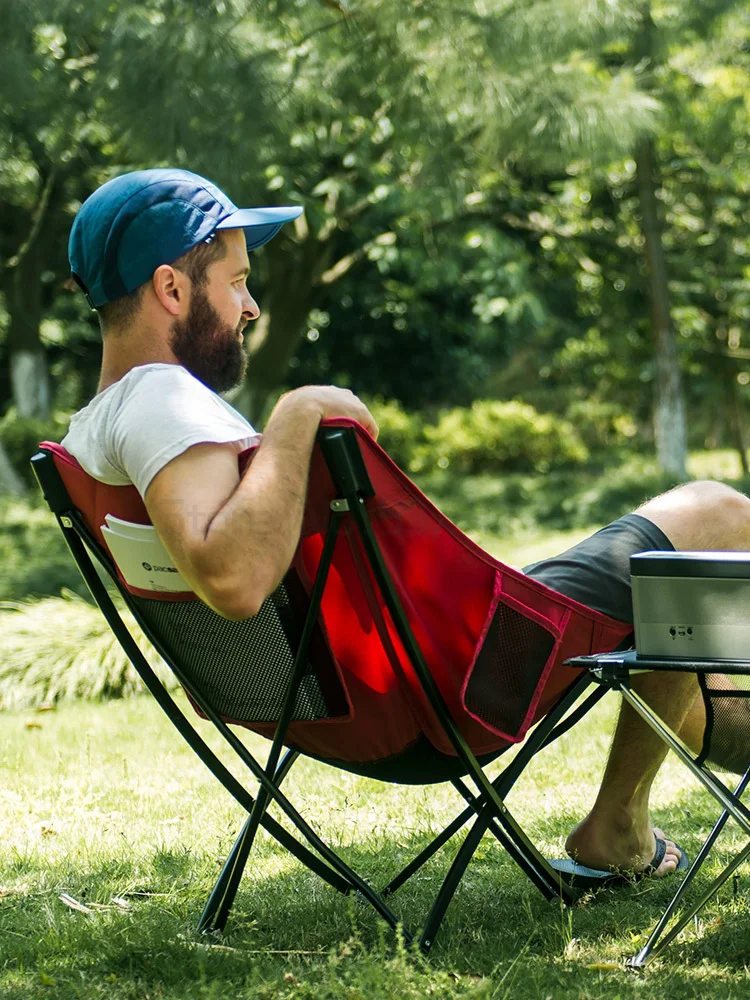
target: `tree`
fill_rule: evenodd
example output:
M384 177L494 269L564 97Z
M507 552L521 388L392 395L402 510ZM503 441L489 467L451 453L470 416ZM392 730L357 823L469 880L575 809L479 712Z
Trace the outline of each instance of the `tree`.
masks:
M20 416L45 418L49 415L51 396L45 353L40 338L41 317L50 300L50 272L60 251L67 220L66 204L75 194L76 179L90 148L83 130L79 93L85 82L85 67L71 59L65 49L65 35L61 28L41 20L35 7L12 1L4 12L4 30L0 39L0 99L2 110L0 132L0 195L5 206L0 224L0 286L8 316L5 350L10 374L12 397Z
M655 358L654 432L660 464L675 476L684 476L686 445L684 406L672 318L658 198L657 137L665 131L681 74L679 61L671 58L693 42L718 30L727 11L737 5L727 0L708 8L697 2L655 10L649 2L540 3L495 3L480 14L476 8L462 12L454 48L463 64L470 57L480 62L480 71L460 80L469 96L471 116L481 121L492 151L509 147L511 157L532 167L584 158L594 166L629 153L635 158ZM457 68L449 78L453 90L460 76Z
M193 125L199 113L213 123L223 120L222 140L210 146L215 160L225 166L237 152L231 129L242 125L235 114L228 122L225 114L232 85L256 92L260 69L247 52L243 35L228 15L228 5L222 2L197 6L186 0L161 0L151 5L124 5L114 10L106 0L43 0L34 4L11 0L4 9L3 32L0 37L0 192L5 206L0 224L0 290L8 316L3 353L8 363L12 399L20 417L48 417L51 403L47 353L41 339L41 321L70 277L66 257L67 237L76 205L112 172L165 162L182 164L206 157L207 136ZM256 100L254 118L262 129L265 119ZM231 14L243 15L248 4L239 4Z

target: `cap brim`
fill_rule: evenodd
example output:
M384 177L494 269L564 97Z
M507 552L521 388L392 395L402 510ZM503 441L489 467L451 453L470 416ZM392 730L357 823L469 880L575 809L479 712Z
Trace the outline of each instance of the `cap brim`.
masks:
M217 230L241 228L245 231L247 246L248 250L254 250L266 243L278 233L284 223L292 221L300 216L303 210L301 206L273 206L258 208L239 209L223 220L216 226Z

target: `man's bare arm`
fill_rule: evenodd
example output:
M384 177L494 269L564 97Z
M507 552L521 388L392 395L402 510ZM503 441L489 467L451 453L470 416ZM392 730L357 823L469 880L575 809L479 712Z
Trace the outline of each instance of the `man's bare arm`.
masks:
M299 389L282 397L268 421L263 441L245 474L240 479L235 450L229 445L204 444L194 446L163 468L146 490L145 503L152 521L178 568L195 592L221 615L239 620L256 614L265 598L276 588L290 565L298 542L306 493L310 457L320 419L336 416L352 417L377 436L377 427L364 405L347 390L318 386Z

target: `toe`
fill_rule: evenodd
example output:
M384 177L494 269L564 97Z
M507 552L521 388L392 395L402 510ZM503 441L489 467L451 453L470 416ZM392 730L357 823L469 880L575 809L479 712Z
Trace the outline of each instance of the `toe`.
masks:
M662 877L675 871L681 857L681 852L673 841L665 839L666 847L664 857L661 863L654 873L655 877Z

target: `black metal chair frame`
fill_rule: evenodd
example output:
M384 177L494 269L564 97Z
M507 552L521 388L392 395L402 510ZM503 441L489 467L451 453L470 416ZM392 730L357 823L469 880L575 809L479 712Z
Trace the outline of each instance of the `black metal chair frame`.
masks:
M263 827L283 847L335 889L345 894L352 892L371 905L392 929L402 925L386 900L402 886L473 817L474 822L446 874L417 940L422 951L429 951L457 887L484 833L489 830L544 896L571 904L578 896L534 846L510 813L504 800L532 757L574 725L607 691L598 685L576 704L592 683L587 672L577 677L550 713L539 722L508 766L491 782L455 723L427 667L404 612L377 543L367 511L366 499L375 496L352 428L322 428L317 438L339 497L331 503L331 519L282 710L264 768L154 637L125 587L119 582L114 564L91 533L79 511L73 505L50 453L42 450L32 458L32 466L49 507L55 515L72 554L95 601L145 685L191 748L248 814L196 927L203 932L223 930L259 827ZM458 777L451 781L467 806L441 833L378 893L318 836L280 789L281 784L299 753L293 750L282 752L320 605L339 527L345 517L353 520L381 594L426 697L447 734L470 783ZM93 553L145 633L197 707L210 720L259 784L254 798L217 757L157 677L121 617L89 554ZM268 813L268 805L275 802L303 840L298 839ZM403 939L410 944L415 937L402 926Z
M732 791L706 766L701 754L694 754L631 687L631 676L645 671L692 672L697 674L703 688L703 679L709 674L750 675L750 661L662 659L638 655L634 649L629 651L574 658L567 661L571 666L586 667L602 689L619 691L623 698L633 709L662 739L721 806L722 812L678 887L675 894L639 952L626 961L628 968L640 969L662 952L727 881L750 855L750 840L694 902L679 911L692 884L730 816L750 838L750 809L740 800L750 781L750 766ZM737 690L735 697L750 697L750 690ZM730 696L726 691L722 697Z

